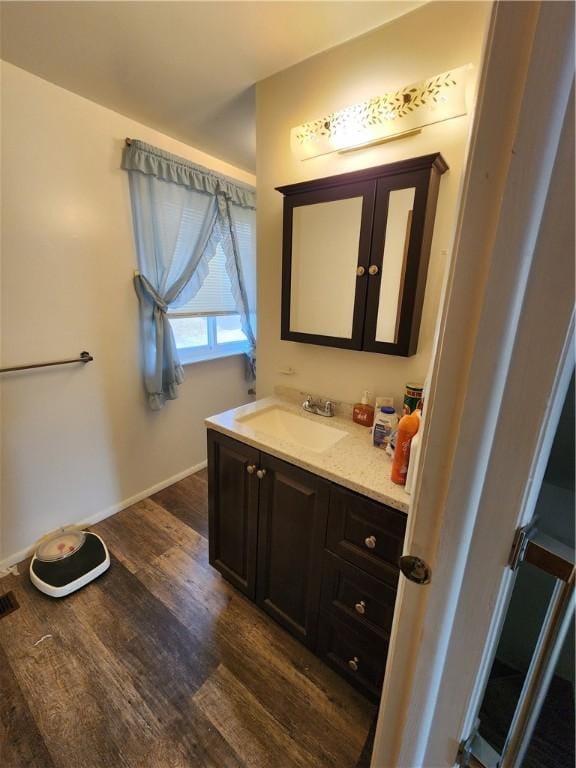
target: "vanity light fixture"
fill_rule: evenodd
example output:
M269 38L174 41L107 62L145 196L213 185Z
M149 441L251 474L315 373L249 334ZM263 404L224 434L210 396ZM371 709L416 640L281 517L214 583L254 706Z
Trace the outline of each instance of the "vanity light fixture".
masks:
M302 160L337 151L342 152L372 145L418 133L422 127L464 115L468 112L467 93L472 65L468 64L425 80L348 107L321 118L304 123L291 130L291 148L294 155Z

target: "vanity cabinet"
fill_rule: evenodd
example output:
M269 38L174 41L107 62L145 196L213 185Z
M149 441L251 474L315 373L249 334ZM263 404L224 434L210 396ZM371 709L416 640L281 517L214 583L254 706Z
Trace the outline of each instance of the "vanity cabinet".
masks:
M209 515L209 562L241 591L256 602L280 624L309 647L313 647L316 639L322 563L318 555L323 546L328 511L329 485L319 477L220 434L208 431Z
M315 647L322 564L317 552L322 550L328 514L329 484L317 476L261 452L260 465L265 473L260 485L257 578L256 601L268 614L309 647Z
M250 598L255 599L258 520L258 485L255 474L260 458L259 451L240 442L208 431L209 514L209 559L211 564L236 587Z
M342 488L331 495L329 524L327 532L327 548L342 559L356 565L364 571L396 588L399 572L398 564L402 551L407 515Z
M440 178L448 167L441 155L437 153L390 164L277 188L284 196L282 292L281 338L285 340L404 356L416 353Z
M406 524L406 515L341 487L318 476L210 429L208 435L209 510L209 561L227 579L293 635L373 700L378 698L382 684L399 574L398 561L401 554Z
M406 515L333 484L331 491L323 563L321 602L317 653L354 685L374 699L378 697L382 686L399 576L399 559L401 555L406 526Z

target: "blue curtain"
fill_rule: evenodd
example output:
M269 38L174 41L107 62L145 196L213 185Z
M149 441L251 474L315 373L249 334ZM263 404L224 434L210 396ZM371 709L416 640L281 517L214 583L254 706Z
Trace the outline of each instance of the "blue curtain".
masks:
M226 255L226 268L242 327L250 346L247 356L247 378L252 381L255 376L255 341L235 226L234 208L255 209L255 194L252 189L137 140L133 140L124 150L122 167L128 172L139 270L134 279L140 305L143 341L144 381L150 407L155 410L161 409L167 400L178 398L178 386L183 380L183 372L167 313L184 305L196 295L208 273L210 261L219 245Z

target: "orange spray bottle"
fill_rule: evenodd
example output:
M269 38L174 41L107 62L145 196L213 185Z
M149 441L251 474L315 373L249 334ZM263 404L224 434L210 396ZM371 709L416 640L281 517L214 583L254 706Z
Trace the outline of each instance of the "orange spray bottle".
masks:
M405 486L410 456L410 448L412 439L418 431L420 424L420 411L416 410L412 414L404 415L399 422L396 440L396 445L391 473L391 479L394 483Z

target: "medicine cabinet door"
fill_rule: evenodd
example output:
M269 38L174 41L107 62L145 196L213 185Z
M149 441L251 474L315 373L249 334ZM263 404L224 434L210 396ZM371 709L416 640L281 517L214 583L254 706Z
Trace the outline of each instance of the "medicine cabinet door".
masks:
M378 179L375 205L374 226L368 275L368 290L363 350L405 356L416 352L425 287L439 176L430 174L429 169ZM433 185L435 194L429 194Z
M286 197L284 211L282 304L282 339L360 350L362 345L372 221L375 198L376 182L371 180L304 192Z

